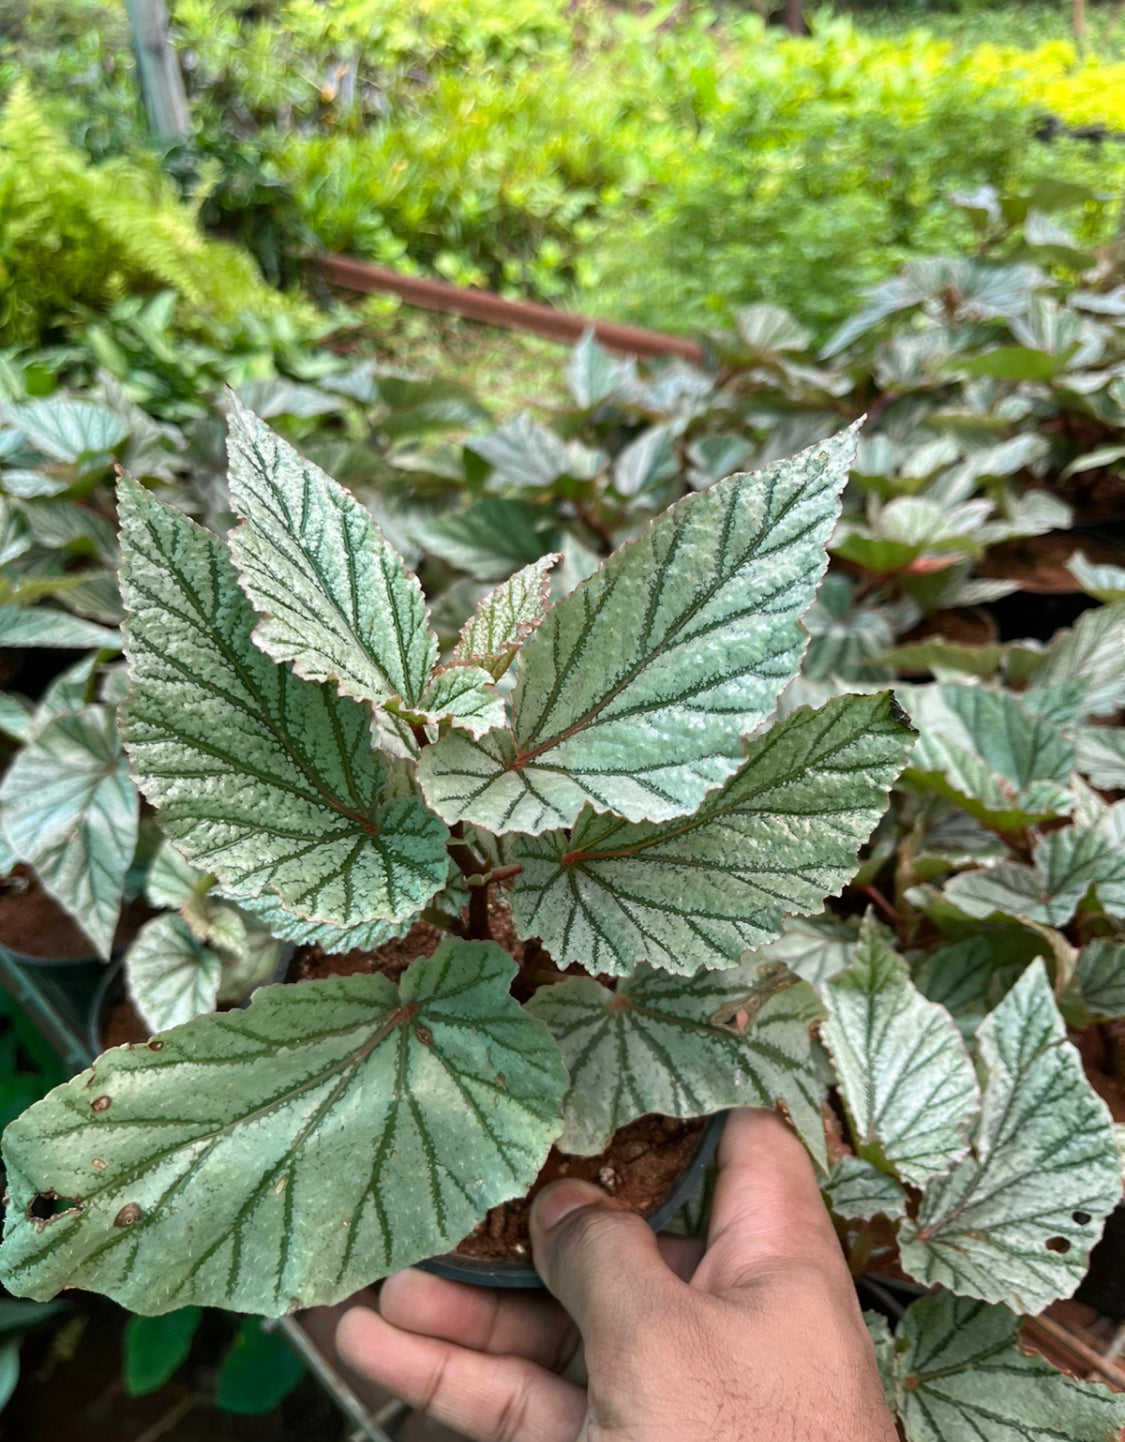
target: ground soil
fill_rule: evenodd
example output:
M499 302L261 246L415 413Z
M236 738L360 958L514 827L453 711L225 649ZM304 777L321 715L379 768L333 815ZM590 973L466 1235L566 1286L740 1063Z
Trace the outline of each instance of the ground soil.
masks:
M623 1209L649 1216L663 1203L695 1155L705 1122L646 1116L618 1131L606 1151L596 1157L574 1157L553 1149L527 1196L492 1209L474 1232L455 1249L459 1255L490 1259L525 1260L528 1254L528 1215L531 1197L547 1183L568 1176L597 1183L606 1189ZM321 979L335 975L382 974L395 981L414 960L433 954L445 934L427 922L418 922L405 937L372 952L354 951L340 955L326 955L319 947L298 949L289 976L294 981ZM506 902L500 897L491 908L493 937L519 960L533 962L536 976L560 975L537 942L522 943L517 939ZM518 977L512 991L517 996L534 988L520 986Z
M1080 1052L1087 1077L1093 1087L1106 1102L1116 1122L1125 1124L1125 1021L1117 1021L1106 1024L1093 1026L1080 1033L1071 1031L1070 1036Z
M28 868L20 865L7 877L0 880L0 941L13 950L38 958L61 959L81 959L95 955L93 945L76 924L40 886ZM114 948L128 945L151 912L143 903L132 903L124 909L114 940Z
M1079 591L1080 587L1068 569L1068 563L1075 552L1080 551L1094 564L1125 565L1125 546L1096 535L1083 535L1070 530L1012 540L990 548L978 569L981 576L1019 581L1021 590L1039 593L1067 593Z

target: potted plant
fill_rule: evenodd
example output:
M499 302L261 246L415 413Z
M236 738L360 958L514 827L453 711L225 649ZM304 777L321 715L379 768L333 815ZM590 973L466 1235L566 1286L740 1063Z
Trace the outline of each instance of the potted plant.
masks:
M823 1172L838 1217L883 1217L911 1276L952 1292L914 1305L896 1337L877 1335L890 1391L903 1416L940 1394L971 1412L975 1370L1001 1354L1034 1391L1048 1384L1013 1348L1019 1313L1071 1290L1122 1186L1111 1121L1067 1045L1043 960L1031 960L966 1044L949 1011L921 994L890 935L869 917L819 994L778 962L758 967L788 913L806 913L847 882L909 753L913 730L888 692L841 696L767 724L805 649L800 619L814 598L855 444L855 427L754 475L737 475L672 506L553 608L546 601L547 558L532 563L483 599L443 664L418 585L359 504L237 405L231 415L231 493L239 524L223 543L125 478L120 487L126 648L133 687L120 717L134 775L176 847L231 895L329 953L357 945L392 967L259 990L247 1011L198 1017L137 1047L117 1049L23 1115L5 1134L9 1189L2 1277L13 1291L39 1298L72 1284L104 1291L143 1314L204 1302L273 1315L342 1297L376 1277L454 1246L491 1210L532 1186L554 1142L571 1156L593 1155L639 1117L698 1118L738 1103L782 1104ZM830 1167L822 1108L833 1073L853 1145ZM1083 1421L1115 1417L1115 1403L1056 1378ZM957 1333L964 1345L931 1379L925 1357Z

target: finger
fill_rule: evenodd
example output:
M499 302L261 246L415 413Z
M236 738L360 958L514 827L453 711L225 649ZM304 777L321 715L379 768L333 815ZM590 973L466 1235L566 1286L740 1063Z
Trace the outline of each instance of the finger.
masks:
M587 1183L567 1179L550 1185L536 1196L530 1215L530 1230L535 1264L545 1283L576 1322L589 1350L634 1334L654 1315L666 1313L682 1283L663 1259L656 1236L640 1216L620 1210L602 1190Z
M497 1291L457 1283L413 1268L389 1277L382 1286L378 1311L389 1322L400 1329L450 1341L480 1353L517 1355L552 1370L562 1370L577 1349L580 1340L576 1328L554 1298L536 1294Z
M846 1274L846 1266L808 1154L799 1140L779 1115L768 1110L733 1110L725 1126L718 1159L718 1170L706 1254L693 1283L712 1291L741 1286L789 1266L809 1266Z
M408 1403L478 1442L576 1442L587 1409L584 1390L521 1358L486 1355L461 1348L447 1341L400 1330L375 1313L363 1308L353 1308L344 1315L337 1330L337 1348L347 1365Z

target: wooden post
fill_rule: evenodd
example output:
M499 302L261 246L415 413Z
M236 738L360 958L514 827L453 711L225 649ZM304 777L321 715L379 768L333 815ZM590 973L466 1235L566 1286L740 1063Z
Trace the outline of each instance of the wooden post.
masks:
M187 100L177 56L168 36L169 22L164 0L126 0L142 94L153 135L163 141L186 139L190 130Z

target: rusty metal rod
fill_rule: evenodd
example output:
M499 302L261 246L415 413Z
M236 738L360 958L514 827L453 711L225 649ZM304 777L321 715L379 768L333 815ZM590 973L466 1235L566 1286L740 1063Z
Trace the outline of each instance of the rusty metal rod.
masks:
M489 325L523 331L572 344L580 340L584 332L592 330L600 343L611 351L644 358L679 357L698 364L704 361L704 349L696 342L680 337L577 315L532 302L512 301L484 290L462 287L431 279L407 276L349 257L317 252L311 258L311 264L332 286L361 292L394 294L410 305L457 315Z

